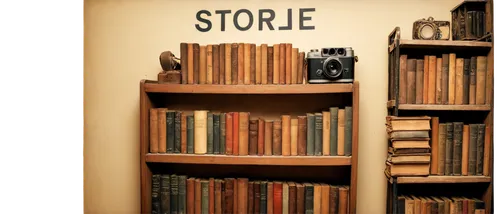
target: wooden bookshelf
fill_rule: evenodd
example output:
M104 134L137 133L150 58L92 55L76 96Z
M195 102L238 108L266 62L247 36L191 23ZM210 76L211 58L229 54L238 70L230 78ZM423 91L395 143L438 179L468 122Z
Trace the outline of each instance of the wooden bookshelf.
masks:
M427 183L432 184L432 183L437 184L441 183L445 184L454 183L487 183L491 181L491 177L487 176L430 176L426 177L397 177L397 183L400 184L423 184Z
M471 49L489 49L493 46L491 42L471 41L462 41L442 40L400 40L399 47L402 48L412 48L419 49L424 48L426 49L431 48L436 49L434 48L459 49L464 49L462 48Z
M399 104L398 109L401 110L424 110L445 111L490 111L492 106L488 104L484 105L447 105L425 104ZM392 100L387 103L388 108L394 108L395 104L395 100Z

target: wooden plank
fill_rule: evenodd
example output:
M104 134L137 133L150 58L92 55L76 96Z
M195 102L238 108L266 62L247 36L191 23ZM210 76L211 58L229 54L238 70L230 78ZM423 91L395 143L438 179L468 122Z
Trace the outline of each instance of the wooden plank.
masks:
M140 174L140 178L141 184L140 188L141 196L141 213L151 213L151 178L152 174L146 163L146 155L149 151L149 110L152 106L152 104L144 89L144 86L146 83L145 79L140 82Z
M218 155L172 154L146 154L146 162L165 163L201 164L237 165L266 165L289 166L347 166L351 165L351 157L347 156L240 156Z
M353 84L303 84L281 85L211 85L169 84L145 83L145 92L164 93L185 93L208 94L306 94L329 93L351 93L353 90Z
M413 183L413 184L418 183L422 183L420 184L427 183L487 183L491 181L491 177L487 176L430 176L426 177L397 177L397 183L399 184L404 183L408 184Z
M468 50L476 48L477 49L483 49L488 50L493 46L491 42L469 41L463 41L441 40L400 40L400 48L454 48L456 51L456 48L467 48Z
M488 105L432 105L412 104L400 104L398 108L400 110L428 110L449 111L490 111L492 106Z
M349 209L350 213L356 213L357 184L358 160L358 151L359 129L359 82L355 80L354 86L352 106L353 110L352 127L352 152L351 163L350 192L350 196Z

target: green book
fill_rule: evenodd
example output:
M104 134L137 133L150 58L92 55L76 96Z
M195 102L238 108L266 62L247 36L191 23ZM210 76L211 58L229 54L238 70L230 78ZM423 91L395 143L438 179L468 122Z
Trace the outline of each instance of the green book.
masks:
M352 108L353 107L347 106L345 108L345 128L344 143L345 141L344 152L345 156L351 156L352 154L352 119L353 115Z
M161 175L161 188L160 192L161 208L161 214L170 214L170 176L168 175Z
M213 138L213 114L212 112L208 112L207 115L207 154L212 154L214 153Z
M478 132L478 124L470 124L469 127L470 127L469 136L469 148L468 167L468 175L476 175L477 152Z
M176 111L175 114L175 127L174 125L175 133L175 141L174 153L180 153L181 147L181 113L180 111Z
M188 115L186 119L187 121L187 153L190 154L194 154L194 117L191 113L190 115Z
M463 127L463 123L461 122L454 122L453 125L453 155L452 168L453 166L452 173L454 175L461 175L462 150Z
M170 190L171 190L170 195L170 208L171 214L178 214L178 205L179 187L178 176L174 174L172 174L170 178L171 183Z
M337 143L338 137L338 107L332 107L328 110L330 110L330 153L332 156L336 156L338 154L337 150L338 142Z
M225 142L226 134L226 113L221 113L220 116L220 132L219 136L220 136L219 142L220 146L219 145L220 153L221 154L225 154L226 148Z
M477 154L476 159L477 157L476 165L477 163L476 171L476 175L483 175L483 169L484 155L484 151L485 131L485 124L480 124L478 125L477 144Z
M261 181L260 184L260 210L259 214L267 214L267 185L268 185L267 181Z
M201 214L209 214L209 181L207 180L201 180L201 186L202 190L201 201Z
M322 155L322 151L323 147L322 144L323 138L322 140L323 130L323 118L322 113L315 113L315 130L314 143L314 155L318 156Z
M213 154L220 154L220 113L213 113L213 138L212 136L213 142Z
M160 175L152 175L152 183L151 187L152 187L151 191L152 201L152 207L151 213L156 214L160 214L161 212L161 204L160 191L161 181L160 183L161 178Z
M310 113L307 113L307 135L306 154L308 156L313 156L314 154L314 147L315 141L314 137L315 133L315 118L314 114Z
M166 123L167 127L167 153L174 153L175 141L175 111L167 111L167 119Z
M186 184L187 176L183 175L179 175L181 176L178 176L178 193L179 191L178 198L178 214L186 214L187 210L186 201Z
M310 183L306 183L304 184L305 188L305 213L308 214L314 214L314 186Z
M445 152L445 175L452 175L453 173L453 123L446 123L447 128L447 132L445 146L446 151Z

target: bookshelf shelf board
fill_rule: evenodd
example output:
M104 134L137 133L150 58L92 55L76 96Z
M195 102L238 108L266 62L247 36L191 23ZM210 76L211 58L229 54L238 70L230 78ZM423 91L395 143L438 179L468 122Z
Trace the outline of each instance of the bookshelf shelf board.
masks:
M447 105L427 104L399 104L398 109L401 110L427 110L448 111L490 111L492 106L488 105ZM394 101L392 100L387 103L387 107L389 108L393 108L394 106Z
M463 41L441 40L400 40L400 48L408 48L412 49L423 48L430 48L453 49L482 49L489 50L492 46L492 42L469 41Z
M397 177L397 182L400 184L409 184L416 183L414 184L431 183L487 183L491 181L491 177L487 176L430 176L426 177Z
M146 162L155 163L172 163L195 164L208 164L231 165L267 165L290 166L351 166L351 156L239 156L217 155L204 155L182 154L146 154Z
M353 84L348 83L346 84L304 84L282 85L212 85L190 84L161 84L154 82L145 82L145 91L151 93L180 93L203 94L316 94L321 93L325 94L332 93L353 93Z

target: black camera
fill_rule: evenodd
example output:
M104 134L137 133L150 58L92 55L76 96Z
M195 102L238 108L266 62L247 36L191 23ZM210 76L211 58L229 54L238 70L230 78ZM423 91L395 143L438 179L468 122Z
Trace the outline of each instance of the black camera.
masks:
M320 52L318 49L311 50L307 55L308 71L308 82L312 84L317 83L352 83L354 80L354 65L358 58L354 54L354 50L350 47L344 47L342 48L322 48Z

